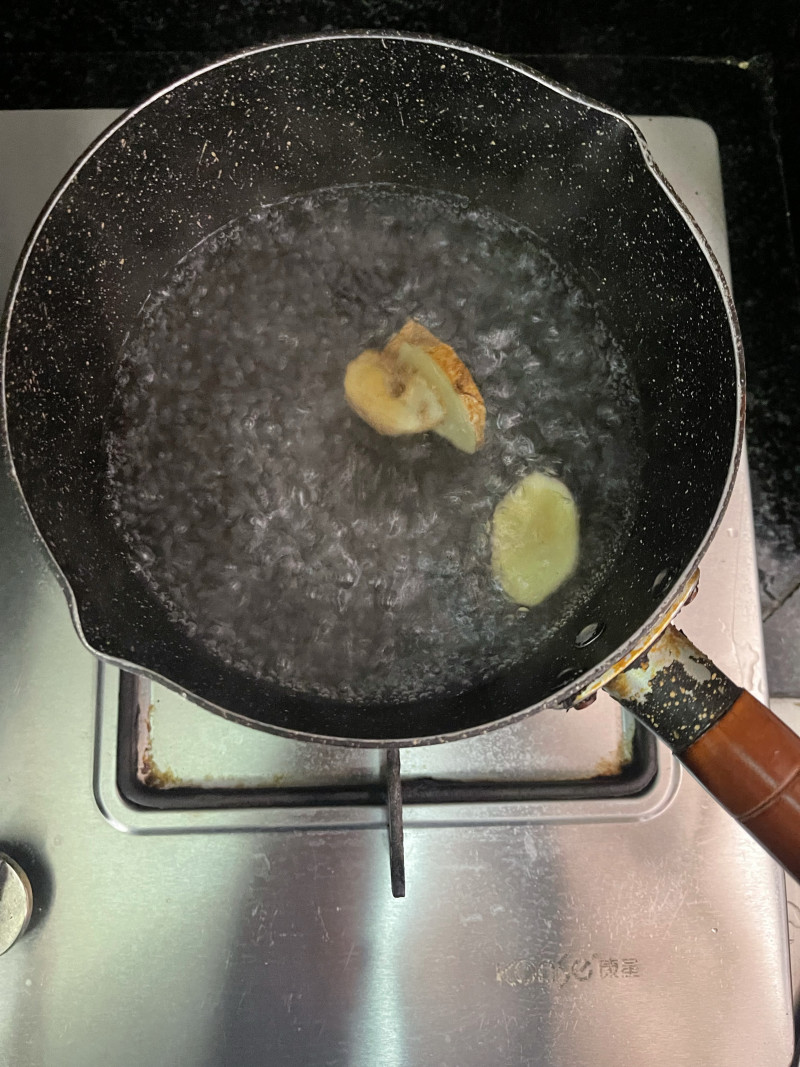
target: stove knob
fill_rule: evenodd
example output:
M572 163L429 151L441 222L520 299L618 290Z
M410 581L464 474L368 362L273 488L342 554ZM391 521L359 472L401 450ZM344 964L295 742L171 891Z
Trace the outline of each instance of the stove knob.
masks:
M31 885L25 873L14 860L0 852L0 955L7 951L26 930L31 916L33 899Z

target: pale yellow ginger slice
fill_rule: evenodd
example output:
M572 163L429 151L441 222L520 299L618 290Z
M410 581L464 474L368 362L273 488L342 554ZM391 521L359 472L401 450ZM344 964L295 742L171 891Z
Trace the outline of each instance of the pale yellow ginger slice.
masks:
M416 373L413 367L374 349L367 349L347 365L345 377L345 391L348 402L355 412L379 433L391 436L421 433L431 429L444 420L445 410L437 394L424 377Z
M348 365L345 380L345 390L348 401L357 413L380 433L393 435L434 431L465 452L473 453L483 444L486 413L482 397L468 369L452 349L415 320L410 320L389 341L381 353L368 349Z
M535 471L524 478L511 489L495 508L492 525L492 571L507 595L516 602L527 607L535 606L552 594L576 569L579 551L579 519L577 506L568 488L557 478Z

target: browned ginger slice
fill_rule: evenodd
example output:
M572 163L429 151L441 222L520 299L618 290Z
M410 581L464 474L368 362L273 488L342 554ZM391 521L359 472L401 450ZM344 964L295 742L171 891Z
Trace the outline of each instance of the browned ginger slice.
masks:
M382 351L367 349L348 364L345 376L345 391L348 402L355 412L379 433L392 436L425 432L432 430L466 453L473 453L483 444L486 414L484 401L468 369L452 349L415 320L409 320L400 331L392 336Z

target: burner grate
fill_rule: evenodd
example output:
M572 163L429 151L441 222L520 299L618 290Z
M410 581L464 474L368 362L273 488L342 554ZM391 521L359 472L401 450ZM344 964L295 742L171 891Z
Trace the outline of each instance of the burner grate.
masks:
M161 810L183 810L233 808L311 808L345 806L385 806L387 813L392 891L395 896L404 896L403 805L496 804L517 801L567 800L600 800L637 796L651 787L658 770L657 748L654 737L638 723L634 729L629 759L620 763L617 773L578 779L515 780L467 779L413 775L404 779L401 774L401 749L391 748L385 751L382 774L374 780L344 784L205 787L181 784L170 774L154 770L148 755L151 686L147 680L125 671L120 673L117 762L117 785L125 801L139 808Z

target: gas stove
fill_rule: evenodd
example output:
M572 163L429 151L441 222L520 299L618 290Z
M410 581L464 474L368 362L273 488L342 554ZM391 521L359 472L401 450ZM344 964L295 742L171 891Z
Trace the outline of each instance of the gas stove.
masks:
M0 1064L14 1067L164 1064L365 1067L619 1064L719 1067L788 1064L793 1043L785 880L777 867L652 738L604 695L582 711L554 709L478 738L401 752L399 789L396 761L374 750L334 748L278 738L216 717L169 690L97 662L75 636L65 600L3 471L0 475L0 850L18 863L33 885L32 922L0 959ZM720 529L702 566L700 594L680 615L680 626L736 680L767 698L746 462ZM5 288L24 237L51 189L77 155L117 111L0 112L0 288ZM714 132L695 119L640 118L653 155L702 227L728 274L723 197ZM395 832L391 880L386 781L403 800L405 898Z

